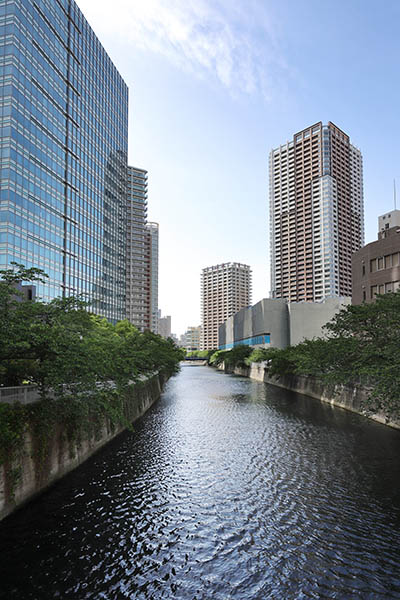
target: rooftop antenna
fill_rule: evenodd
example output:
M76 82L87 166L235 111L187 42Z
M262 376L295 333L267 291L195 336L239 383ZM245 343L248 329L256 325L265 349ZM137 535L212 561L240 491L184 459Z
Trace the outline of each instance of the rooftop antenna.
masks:
M394 208L396 211L396 182L394 178L393 183L394 188L393 186L394 200Z

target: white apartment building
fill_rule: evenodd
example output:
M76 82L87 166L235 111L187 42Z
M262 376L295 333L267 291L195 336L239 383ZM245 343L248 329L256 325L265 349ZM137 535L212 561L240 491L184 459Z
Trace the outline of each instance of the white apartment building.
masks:
M146 170L128 167L127 192L127 241L126 264L126 318L141 331L150 328L150 296L147 283L149 268L147 261L146 237L147 207L147 192L148 178Z
M218 348L218 327L232 315L251 304L251 270L249 266L239 263L225 263L209 267L202 269L201 278L201 350Z
M158 275L159 253L159 223L151 222L146 223L146 255L149 267L147 283L149 294L149 312L150 330L154 333L158 333Z
M149 330L158 333L158 253L159 227L157 223L147 222L147 204L148 174L146 170L128 166L127 195L127 235L126 258L126 318L141 331Z

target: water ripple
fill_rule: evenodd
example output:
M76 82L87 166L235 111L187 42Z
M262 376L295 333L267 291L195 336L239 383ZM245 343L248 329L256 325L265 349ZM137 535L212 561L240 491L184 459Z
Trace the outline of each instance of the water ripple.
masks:
M249 600L318 598L359 599L400 598L400 434L354 415L277 388L198 367L185 369L169 383L161 401L135 426L135 432L123 435L28 507L1 523L1 599L116 599Z

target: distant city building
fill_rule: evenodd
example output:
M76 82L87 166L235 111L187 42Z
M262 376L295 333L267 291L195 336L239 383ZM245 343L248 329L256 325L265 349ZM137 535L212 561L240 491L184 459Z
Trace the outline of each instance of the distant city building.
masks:
M0 267L10 267L12 261L43 269L50 279L36 285L38 296L44 299L81 294L90 302L90 310L113 321L125 318L126 218L126 188L128 133L128 88L75 2L15 0L2 3L0 40L2 51L0 59L1 73L0 92L2 104L0 124L2 134L0 216Z
M238 263L226 263L202 269L201 280L201 350L218 348L218 326L242 308L249 306L251 302L251 270L249 266Z
M167 316L163 317L159 316L158 321L158 332L162 337L167 338L171 336L171 316ZM160 315L160 310L159 313Z
M364 244L363 185L362 153L351 144L349 136L330 122L325 126L320 122L295 134L292 140L271 151L269 168L271 281L271 298L285 298L291 301L314 301L337 296L351 296L351 255Z
M379 217L379 225L378 240L368 244L355 253L352 258L352 267L353 285L352 304L358 304L373 301L377 294L399 291L400 287L400 210L394 210Z
M127 238L126 261L126 318L140 330L150 329L151 322L150 309L150 287L148 283L150 264L146 255L147 217L147 184L148 178L147 171L132 167L128 167L127 212Z
M295 345L307 339L324 336L323 326L327 323L343 308L352 302L348 297L337 297L318 302L289 302L285 299L264 299L253 306L241 310L222 324L219 328L219 337L218 348L226 350L239 345L248 345L254 347L273 348L285 348L290 345Z
M147 276L147 286L150 294L149 309L149 314L150 330L154 333L158 333L158 271L159 237L159 224L152 222L146 223L146 253L148 269Z
M201 326L190 326L186 331L181 338L180 345L185 348L187 352L191 352L200 350L201 336Z

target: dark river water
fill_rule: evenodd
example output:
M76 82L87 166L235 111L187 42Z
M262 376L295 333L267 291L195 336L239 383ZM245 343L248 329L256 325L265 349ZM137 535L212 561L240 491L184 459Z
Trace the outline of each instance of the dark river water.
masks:
M400 433L347 412L269 385L220 373L206 367L184 367L179 375L170 380L160 401L135 425L135 432L122 435L44 495L0 524L0 597L7 599L175 599L193 600L334 598L339 599L400 598Z

